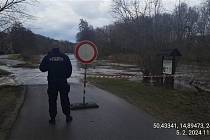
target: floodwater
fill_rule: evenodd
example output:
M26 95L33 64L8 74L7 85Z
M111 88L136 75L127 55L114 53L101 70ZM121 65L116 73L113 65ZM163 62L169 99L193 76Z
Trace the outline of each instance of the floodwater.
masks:
M88 69L88 75L91 76L110 76L108 77L117 76L122 76L126 77L130 76L131 79L135 77L142 77L143 73L141 72L142 70L139 66L135 65L131 65L116 63L112 63L106 60L98 60L97 63Z
M181 76L175 78L175 88L183 88L182 84L183 85L186 85L183 87L193 87L189 85L192 84L190 85L195 85L201 88L201 89L209 92L210 90L210 66L206 66L192 65L180 65L177 67L177 71L176 74Z
M47 73L42 73L38 68L34 69L26 68L17 68L11 67L24 62L22 62L17 60L9 60L7 56L5 54L4 56L0 56L0 63L6 65L0 65L0 69L2 69L12 73L9 77L4 77L0 78L0 85L8 84L12 85L16 84L17 85L34 85L47 84ZM73 69L72 76L69 80L68 78L68 82L75 83L79 83L80 81L81 75L81 71L79 67L78 66L77 60L75 59L74 55L70 54L68 55L72 63Z
M21 61L8 59L8 55L0 55L0 69L7 70L13 74L8 77L0 77L0 85L4 84L19 85L32 85L47 84L47 73L42 73L39 69L21 68L14 68L15 65L25 63ZM88 67L87 72L88 76L95 77L101 77L118 78L125 78L134 81L142 81L143 77L142 68L136 65L130 65L115 63L105 60L98 60L97 62ZM174 81L174 89L193 89L193 85L199 86L200 88L210 92L210 66L185 65L178 65L177 70ZM73 54L68 54L69 57L72 63L73 68L72 77L67 82L74 83L80 83L84 76L84 69L80 68L80 64L77 61Z
M181 64L183 65L178 65L177 68L174 80L174 88L177 89L184 89L196 90L194 86L198 87L203 90L206 91L210 92L210 66L187 65L185 65ZM127 79L134 81L138 81L142 82L143 80L143 75L142 70L139 66L135 65L128 65L116 63L112 63L108 61L104 60L100 62L98 63L100 64L88 70L89 75L94 76L100 76L102 75L106 77L115 76L118 78L120 77L118 76L122 76ZM160 75L155 75L160 77L162 76ZM155 82L153 81L151 80L151 82Z
M12 73L9 77L1 77L0 80L0 85L8 84L12 85L16 84L17 85L32 85L47 84L47 73L43 73L37 68L38 69L24 68L17 68L13 67L13 66L24 63L24 62L16 60L10 60L7 55L4 55L0 56L0 63L4 65L0 65L0 69L2 69ZM111 63L104 61L102 62L98 61L99 63L103 63L103 65L98 66L94 66L94 65L88 68L87 72L88 76L99 76L103 75L116 76L124 75L135 76L141 76L142 74L139 69L138 66L132 65L119 64L115 63ZM68 79L68 82L73 83L80 83L81 79L83 79L84 75L84 69L80 68L80 65L73 54L68 55L72 63L73 69L72 75L70 79ZM41 56L42 60L43 56Z

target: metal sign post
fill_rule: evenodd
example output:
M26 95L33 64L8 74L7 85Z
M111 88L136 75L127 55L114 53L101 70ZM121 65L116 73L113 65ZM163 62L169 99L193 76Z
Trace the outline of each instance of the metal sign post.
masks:
M83 104L87 103L85 101L86 88L87 80L87 64L85 64L85 68L83 69L85 69L84 76L84 81L83 94Z
M77 103L71 104L71 110L85 109L92 108L96 108L100 107L95 103L91 102L86 102L86 94L87 78L87 70L88 64L91 64L96 59L98 51L97 52L97 48L95 44L89 41L82 41L76 45L75 52L75 56L78 60L79 61L83 64L84 64L84 73L83 94L83 98L82 103Z

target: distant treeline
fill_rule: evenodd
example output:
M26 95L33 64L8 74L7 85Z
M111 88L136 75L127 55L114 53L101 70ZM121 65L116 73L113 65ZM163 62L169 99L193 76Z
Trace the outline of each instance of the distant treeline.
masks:
M73 52L73 43L66 41L60 41L49 38L41 35L35 34L30 30L24 27L23 26L21 23L15 23L10 28L3 32L0 32L0 54L19 53L26 57L31 55L42 54L46 54L50 49L54 47L58 47L64 52Z
M133 62L143 66L151 71L156 70L155 64L156 64L158 52L162 49L173 48L178 48L181 52L183 56L181 60L186 63L190 63L194 62L199 63L206 63L210 62L210 35L209 37L210 29L210 0L204 2L200 5L195 7L191 7L185 3L180 3L170 12L165 12L162 7L161 0L147 0L144 8L140 2L137 0L126 1L128 0L113 0L112 10L114 15L117 19L115 23L101 28L95 28L88 24L87 20L81 19L79 26L80 31L77 35L77 41L87 39L91 40L97 44L101 58L109 56L113 59L129 63Z

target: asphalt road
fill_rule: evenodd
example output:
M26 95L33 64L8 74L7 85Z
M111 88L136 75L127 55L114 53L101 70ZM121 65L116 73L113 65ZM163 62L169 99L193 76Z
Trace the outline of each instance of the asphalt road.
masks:
M48 124L48 101L46 92L47 86L45 85L37 85L35 86L28 86L27 89L26 99L22 109L11 133L10 140L187 140L190 138L186 137L176 136L175 130L161 129L153 129L153 123L156 122L152 117L123 100L107 92L97 88L93 86L88 86L87 91L88 101L93 101L97 103L100 107L97 109L92 109L76 111L72 111L73 121L71 124L67 125L65 122L65 116L61 113L60 100L58 103L58 113L55 127ZM81 102L82 98L82 85L76 84L71 84L71 91L69 95L71 102Z

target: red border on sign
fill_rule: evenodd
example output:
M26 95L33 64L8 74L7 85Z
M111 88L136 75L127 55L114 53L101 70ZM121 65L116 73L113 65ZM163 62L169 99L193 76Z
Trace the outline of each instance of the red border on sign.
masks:
M91 64L97 57L98 51L96 46L93 42L86 40L79 42L76 46L75 48L75 52L74 53L76 57L81 63L86 64ZM93 56L90 60L86 61L82 60L79 55L79 50L82 45L85 45L83 44L87 44L93 47L94 51L94 55Z

